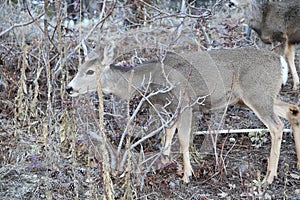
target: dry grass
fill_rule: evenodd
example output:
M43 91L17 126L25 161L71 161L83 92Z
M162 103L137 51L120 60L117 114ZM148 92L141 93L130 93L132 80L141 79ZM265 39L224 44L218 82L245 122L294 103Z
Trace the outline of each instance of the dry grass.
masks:
M191 194L190 187L178 188L180 179L176 172L180 173L180 158L175 144L173 164L158 172L161 144L163 136L161 132L152 138L139 142L141 138L147 136L146 130L156 126L155 116L149 116L149 108L141 107L133 123L126 123L138 105L139 99L135 99L130 102L125 102L114 97L101 95L101 84L99 88L98 97L88 96L72 99L65 92L66 85L74 75L79 64L83 62L85 49L82 41L91 48L98 47L96 51L100 57L104 45L113 41L117 43L119 52L143 46L151 46L178 51L184 49L195 50L199 49L204 50L216 48L232 48L248 44L244 39L245 27L237 23L239 14L233 13L237 17L225 18L231 13L226 6L219 4L206 10L201 9L192 14L189 7L186 15L163 9L166 5L154 8L155 4L151 5L138 1L144 8L143 13L131 4L126 5L121 2L103 1L97 12L97 16L87 24L78 22L73 28L65 26L66 15L62 2L57 0L54 2L55 12L45 4L23 6L15 3L0 3L0 45L0 86L0 196L4 199L126 199L191 198L208 199L212 197L220 197L218 193L208 195L204 192ZM224 163L219 165L210 161L216 168L212 169L204 163L201 172L197 170L195 174L215 174L208 179L211 180L223 173L225 169ZM213 160L222 160L224 145ZM123 159L123 166L117 166L112 162L117 159ZM285 189L284 197L290 197L297 194ZM124 130L127 136L122 144L118 143ZM246 191L254 188L252 184L235 186L244 187ZM177 176L169 182L169 175ZM111 170L111 166L116 166L117 171ZM134 27L126 26L129 21ZM259 186L255 186L256 190L260 190ZM136 143L134 148L129 147ZM135 15L143 17L138 19ZM202 180L204 185L208 182Z

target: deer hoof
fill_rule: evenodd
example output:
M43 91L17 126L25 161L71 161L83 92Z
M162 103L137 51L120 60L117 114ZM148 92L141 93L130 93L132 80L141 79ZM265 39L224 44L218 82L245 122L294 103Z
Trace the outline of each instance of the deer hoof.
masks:
M294 84L293 87L294 92L295 90L299 90L300 85L298 84Z
M192 180L192 176L188 176L184 175L182 179L184 183L188 183Z
M192 173L184 173L183 178L182 176L182 180L186 183L189 183L192 179Z
M277 175L273 175L270 173L265 179L263 182L267 185L272 184L272 182L275 181L273 180L277 178Z

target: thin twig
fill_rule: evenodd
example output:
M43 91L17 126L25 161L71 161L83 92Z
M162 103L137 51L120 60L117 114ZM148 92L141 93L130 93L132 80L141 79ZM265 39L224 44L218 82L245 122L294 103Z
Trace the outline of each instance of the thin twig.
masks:
M200 131L194 132L194 135L198 135L215 134L221 134L238 133L243 133L256 132L260 132L264 131L266 132L270 132L270 130L268 129L235 129L231 130L233 129L227 129L229 130L223 129L225 130L219 130L215 131L209 130L211 131ZM284 129L283 132L287 133L291 133L292 131L292 129Z
M9 28L5 30L0 33L0 37L7 33L8 32L15 28L27 26L33 23L42 17L45 13L41 13L43 14L40 14L37 18L33 19L30 21L25 23L19 24L15 24Z
M116 2L115 0L113 5L106 16L103 17L105 10L105 5L106 1L104 1L102 7L103 8L100 14L100 17L98 18L102 19L98 21L91 29L87 34L82 40L87 40L90 36L101 23L101 27L103 26L106 19L113 13L116 3ZM73 52L68 55L68 57L77 51L78 49L82 44L81 41L73 50Z

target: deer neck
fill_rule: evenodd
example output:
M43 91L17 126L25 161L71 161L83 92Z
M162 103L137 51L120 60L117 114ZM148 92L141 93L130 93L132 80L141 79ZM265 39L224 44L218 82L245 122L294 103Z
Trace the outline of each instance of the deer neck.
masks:
M263 5L262 5L258 2L256 0L252 0L247 10L245 10L245 15L247 18L248 23L250 27L256 31L260 36L261 33L261 26L263 19Z
M129 81L127 80L130 80L130 72L123 73L119 70L111 69L105 70L103 73L102 71L101 77L102 91L106 94L113 94L121 98L122 99L126 99L126 100L130 99L132 92L132 90L130 94L129 89Z

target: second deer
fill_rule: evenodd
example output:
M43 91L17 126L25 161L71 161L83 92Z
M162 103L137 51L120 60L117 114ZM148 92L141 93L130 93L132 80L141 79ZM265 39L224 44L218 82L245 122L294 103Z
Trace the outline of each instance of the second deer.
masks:
M300 0L287 0L283 2L270 2L262 4L259 3L258 0L230 0L231 5L243 8L247 24L257 33L264 43L269 44L276 45L277 42L281 43L280 48L280 54L284 55L286 58L290 67L293 80L293 90L297 90L299 87L299 77L296 69L295 62L295 44L300 42Z
M277 175L277 171L284 124L280 121L279 116L288 120L292 126L296 148L297 158L297 168L300 169L300 111L297 106L283 102L277 98L281 87L283 74L282 69L287 69L287 64L284 59L271 52L250 48L246 48L227 50L218 50L207 52L197 52L180 55L170 52L157 56L157 59L149 60L135 66L119 64L113 64L114 51L107 47L105 56L99 55L86 61L79 69L76 75L66 88L67 92L73 97L90 92L96 91L99 82L104 93L112 93L124 99L130 99L134 92L140 91L149 82L154 90L168 91L163 88L171 88L170 92L177 100L170 103L178 108L173 122L166 127L166 140L163 154L169 157L171 142L177 128L180 147L183 154L184 172L183 181L188 183L193 172L189 156L190 135L192 130L193 109L204 111L214 110L240 103L249 107L265 125L270 131L272 143L266 176L267 183L271 183ZM133 53L141 61L143 57Z

